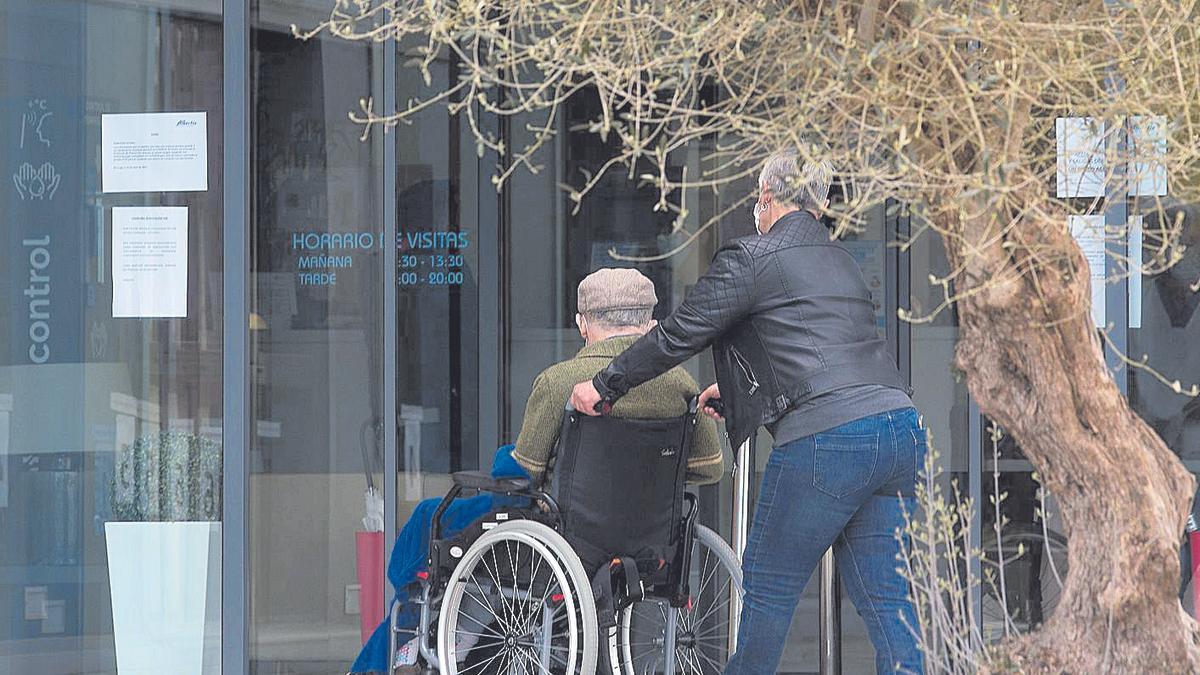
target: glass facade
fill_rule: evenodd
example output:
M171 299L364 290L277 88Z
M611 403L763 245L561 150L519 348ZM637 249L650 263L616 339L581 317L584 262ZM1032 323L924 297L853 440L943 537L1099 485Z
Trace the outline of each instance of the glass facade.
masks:
M1133 205L1132 218L1143 218L1148 250L1162 224L1178 222L1182 229L1183 257L1171 269L1141 279L1141 289L1130 288L1130 293L1141 302L1132 309L1128 337L1130 355L1147 355L1148 365L1171 378L1190 385L1200 381L1200 351L1194 348L1200 338L1200 321L1197 317L1200 298L1194 287L1200 277L1200 205L1170 202L1161 215L1153 207L1140 214L1137 203ZM1194 474L1200 474L1200 399L1181 396L1173 392L1146 370L1134 369L1127 374L1130 404L1151 426ZM1196 617L1193 570L1200 553L1187 547L1182 556L1185 563L1181 579L1181 599L1191 615Z
M277 675L345 672L386 592L381 573L389 541L420 500L444 494L453 471L486 468L497 446L514 440L535 375L582 346L574 324L575 286L589 271L606 266L636 266L655 282L661 317L678 304L722 241L752 233L749 206L730 210L753 185L687 195L689 231L724 213L690 245L668 257L684 240L671 215L651 211L658 194L612 172L577 211L560 188L594 172L612 149L577 125L595 113L586 95L564 107L556 139L535 158L541 172L518 171L499 193L491 183L496 158L479 154L467 121L431 108L407 124L369 134L347 117L369 98L377 109L429 92L404 45L293 37L292 25L313 26L329 13L324 0L9 0L0 7L0 162L0 230L7 255L0 286L0 673L247 672ZM949 272L942 246L900 204L875 209L845 242L862 267L877 304L877 324L912 384L946 474L980 505L974 529L987 561L1006 556L1007 599L982 588L976 599L986 634L1000 635L1006 612L1021 629L1038 625L1052 611L1066 559L1052 495L1042 495L1021 452L980 417L953 366L958 316L946 309L929 321L901 323L898 308L926 315L944 299L928 277ZM1197 356L1197 246L1171 271L1108 285L1114 341L1185 384L1200 380ZM157 113L203 122L203 190L161 186L130 192L105 190L106 116ZM818 673L823 649L836 639L843 672L869 671L874 652L850 602L823 614L815 578L797 609L781 672ZM1115 371L1132 404L1192 469L1200 471L1200 406L1162 386L1143 369ZM182 252L186 264L161 271L176 282L150 293L182 298L182 308L127 308L119 289L136 277L130 215L163 217L175 239L154 241L160 258ZM702 522L733 539L732 479L701 490ZM1148 208L1133 201L1102 206L1114 219L1140 215L1147 242L1158 226ZM479 119L514 148L522 145L526 119ZM362 537L370 487L382 497L384 533ZM744 467L756 489L771 445L763 433ZM700 175L707 146L698 142L670 170ZM1178 203L1187 244L1196 244L1200 210ZM454 62L431 67L434 89L458 80ZM707 354L684 365L702 383L714 379ZM245 266L226 264L227 243L246 241ZM1001 545L988 498L1003 491ZM229 393L245 387L245 405L227 409ZM246 297L246 307L225 312L230 293ZM240 92L231 116L224 105L230 89Z
M0 219L6 257L0 290L0 516L0 668L4 673L86 673L173 667L175 656L218 668L221 646L222 359L223 355L222 12L220 3L21 2L0 7L0 142L5 179L0 195ZM102 171L102 123L112 113L188 112L206 126L207 191L121 193L104 190ZM185 226L172 244L186 251L186 270L177 270L186 306L171 315L129 317L115 290L136 254L127 243L113 248L114 231L131 232L125 213L156 214L161 207L185 207Z

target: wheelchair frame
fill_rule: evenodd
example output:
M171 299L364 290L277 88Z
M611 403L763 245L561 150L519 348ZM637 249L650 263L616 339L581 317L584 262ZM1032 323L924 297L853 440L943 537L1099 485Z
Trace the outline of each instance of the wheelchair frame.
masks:
M493 478L486 473L469 471L453 473L454 484L442 499L433 515L429 535L426 571L418 575L421 589L419 598L412 601L420 607L416 634L420 656L430 668L441 669L441 657L433 643L436 606L445 599L455 568L483 533L467 542L443 537L443 517L451 504L467 490L528 499L533 508L540 504L544 510L535 518L513 518L543 523L560 535L564 534L562 513L558 500L540 486L534 487L531 480L522 478ZM613 588L613 597L618 621L629 621L629 608L648 597L677 609L688 607L690 600L689 583L699 501L696 495L684 491L682 498L686 511L682 515L672 560L667 563L665 583L655 584L650 592L642 584L635 597ZM388 661L389 675L394 669L397 650L399 603L393 601L389 614L389 638ZM620 626L609 631L607 642L598 644L598 649L607 651L614 660L610 665L617 671L617 653L616 632ZM676 644L676 611L666 613L665 644ZM685 433L685 447L690 447L691 430L697 411L695 398L689 402L688 413L693 418ZM665 664L666 675L674 675L675 664L673 651ZM629 660L629 650L626 644L624 657ZM591 592L591 587L583 587L579 592Z
M472 472L461 472L454 475L456 482L443 498L433 516L430 532L429 553L426 572L420 580L421 596L413 602L420 607L416 636L419 640L420 654L430 666L436 667L440 664L439 657L431 642L433 621L432 607L444 594L444 582L448 583L454 568L466 552L461 543L441 537L442 526L441 519L448 507L468 488L511 497L527 497L535 504L540 502L546 506L547 519L554 523L553 528L557 531L561 516L557 501L544 490L500 484L509 479L499 479L493 487L475 484L479 477ZM670 566L666 588L669 593L655 592L654 596L666 600L671 607L678 608L686 606L689 594L688 582L698 503L696 495L688 493L683 496L688 509L684 519L682 540L676 550L676 560ZM393 601L389 614L389 668L393 664L398 647L396 626L400 605ZM643 599L621 597L618 602L619 609L632 602ZM460 483L461 477L467 478L470 484Z

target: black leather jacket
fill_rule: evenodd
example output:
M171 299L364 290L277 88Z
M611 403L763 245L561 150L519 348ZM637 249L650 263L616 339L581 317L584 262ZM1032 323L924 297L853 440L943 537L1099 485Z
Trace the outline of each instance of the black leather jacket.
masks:
M851 385L879 384L909 391L884 340L876 332L874 308L863 275L850 253L808 212L792 212L779 219L766 235L737 238L720 249L706 272L675 311L597 374L593 381L600 395L611 404L630 389L663 373L712 344L719 386L725 409L726 429L735 448L762 425L773 423L797 405L820 394Z

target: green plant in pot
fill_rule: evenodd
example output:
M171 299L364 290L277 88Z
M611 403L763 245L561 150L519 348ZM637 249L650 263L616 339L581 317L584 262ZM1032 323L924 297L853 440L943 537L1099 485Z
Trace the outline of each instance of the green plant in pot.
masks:
M112 498L113 520L146 522L217 521L221 519L222 497L221 489L222 467L222 448L218 443L200 436L172 430L165 430L143 436L117 453L112 484Z

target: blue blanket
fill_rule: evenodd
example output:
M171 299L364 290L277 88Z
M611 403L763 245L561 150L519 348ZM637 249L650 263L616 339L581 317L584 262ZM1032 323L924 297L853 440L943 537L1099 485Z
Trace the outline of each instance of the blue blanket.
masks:
M419 592L417 573L425 567L428 554L428 540L433 514L442 499L432 498L420 502L398 535L388 564L387 577L396 591L395 600L401 604L398 626L408 630L400 639L411 639L420 617L417 606L411 602L412 595ZM446 537L453 536L487 513L497 509L524 505L528 500L500 495L482 494L475 497L456 499L443 515L443 532ZM386 673L388 669L388 621L386 617L373 633L360 652L351 669L352 673ZM511 455L514 445L499 447L494 457L491 474L494 478L529 477Z

